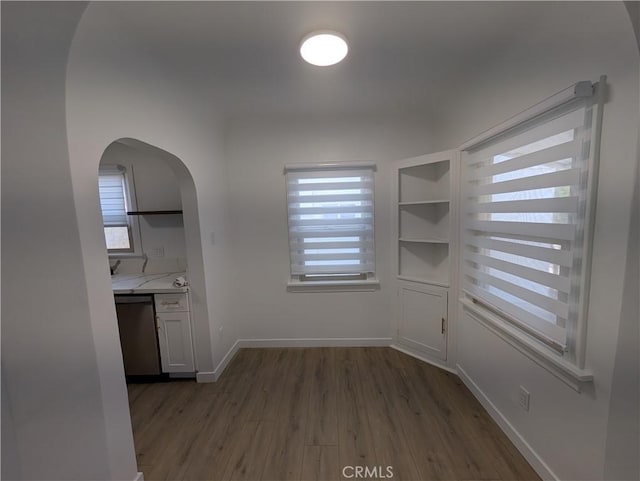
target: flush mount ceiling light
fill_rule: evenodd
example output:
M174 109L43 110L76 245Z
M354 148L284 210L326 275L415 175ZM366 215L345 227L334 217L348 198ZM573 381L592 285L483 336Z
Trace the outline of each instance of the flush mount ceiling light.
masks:
M315 31L304 37L300 45L300 54L305 61L313 65L320 66L328 66L336 64L345 58L348 52L348 48L345 37L337 32L329 31Z

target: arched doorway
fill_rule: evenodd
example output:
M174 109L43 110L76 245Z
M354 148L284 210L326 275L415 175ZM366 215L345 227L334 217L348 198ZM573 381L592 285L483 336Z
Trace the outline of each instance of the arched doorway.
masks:
M128 269L147 270L147 262L156 263L151 272L159 272L163 270L170 272L186 270L191 300L190 313L196 375L200 371L210 371L211 355L211 347L209 331L209 320L206 299L205 281L202 256L202 247L195 185L189 170L182 160L167 151L133 138L120 138L108 145L101 157L101 164L127 164L131 168L136 159L144 159L148 169L169 169L175 178L179 193L182 214L157 217L153 216L151 222L136 218L132 224L137 225L137 233L132 236L132 249L128 253L118 256L110 256L110 266L115 265L114 259L125 261L138 260L139 264ZM163 232L176 231L179 226L184 234L183 244L174 249L184 253L184 259L176 258L176 252L169 252L167 258L155 252L147 252L156 249L164 249L143 244L145 237L144 230L146 226L147 238L152 230L154 224L161 224ZM169 195L159 191L155 197L161 201ZM145 188L147 192L154 187L147 182ZM140 201L141 192L138 192L136 201ZM209 379L200 377L200 381ZM158 189L163 189L159 184Z

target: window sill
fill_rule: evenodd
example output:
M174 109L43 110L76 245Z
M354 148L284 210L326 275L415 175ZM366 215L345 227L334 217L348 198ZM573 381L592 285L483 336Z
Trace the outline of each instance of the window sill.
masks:
M573 389L580 393L583 384L593 382L593 375L591 371L579 368L559 355L559 354L540 343L500 318L500 317L465 298L461 298L460 302L471 318L490 330L499 337L568 385Z
M332 281L307 281L303 282L295 281L289 281L287 284L287 291L291 292L371 292L380 289L380 282L376 279L368 279L366 280Z

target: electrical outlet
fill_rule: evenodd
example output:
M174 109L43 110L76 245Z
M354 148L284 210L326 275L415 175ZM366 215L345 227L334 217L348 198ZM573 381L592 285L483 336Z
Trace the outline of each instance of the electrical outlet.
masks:
M164 257L164 248L162 247L157 247L155 248L151 248L148 253L149 257L155 257L157 258Z
M525 411L529 411L530 401L530 394L523 386L519 386L519 404Z

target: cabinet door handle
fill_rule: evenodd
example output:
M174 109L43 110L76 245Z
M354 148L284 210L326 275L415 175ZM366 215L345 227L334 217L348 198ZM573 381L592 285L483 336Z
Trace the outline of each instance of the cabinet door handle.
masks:
M444 316L441 320L441 333L444 334L445 332L445 321L446 323Z
M161 325L159 316L157 316L155 318L156 324L156 328L159 332L161 329Z

